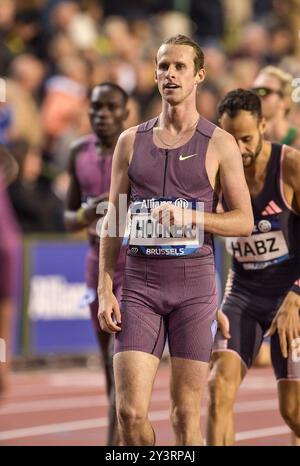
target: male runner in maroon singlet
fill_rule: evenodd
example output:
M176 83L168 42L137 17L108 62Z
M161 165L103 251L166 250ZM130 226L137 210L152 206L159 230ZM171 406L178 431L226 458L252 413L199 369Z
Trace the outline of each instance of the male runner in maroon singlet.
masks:
M90 120L94 133L75 141L72 145L70 159L70 184L67 196L65 216L65 225L72 232L88 226L90 245L86 265L86 280L87 286L86 301L90 306L91 314L105 370L106 377L107 391L110 401L110 422L109 426L107 444L112 445L118 444L118 440L115 410L115 399L112 360L113 350L113 338L101 329L97 318L98 308L97 290L99 266L99 237L96 232L96 222L100 219L95 210L101 201L107 201L110 185L112 158L113 151L118 137L123 129L123 125L128 115L127 104L128 97L124 90L114 83L103 83L94 87L91 93L89 112ZM119 300L124 270L125 255L123 250L119 257L114 280L114 292Z
M271 354L273 367L278 383L279 408L282 416L297 438L294 439L295 445L300 439L300 319L299 313L300 303L300 250L299 246L300 228L300 152L290 147L270 142L263 139L266 123L262 116L260 99L253 92L241 89L237 89L228 93L219 105L220 126L235 137L241 151L247 183L250 191L255 224L252 235L247 238L226 238L227 248L233 257L232 269L229 274L224 298L218 317L220 330L217 334L212 359L213 364L209 384L210 400L208 422L208 445L230 445L234 443L233 405L240 385L258 352L265 333L271 336Z
M196 42L185 36L179 35L164 42L157 52L155 76L162 99L163 109L159 117L127 130L120 137L114 153L109 208L103 224L100 252L99 303L99 318L102 329L116 334L114 364L117 410L121 440L126 445L154 445L155 435L148 417L149 404L154 380L167 336L171 360L171 420L177 445L202 445L200 426L200 403L207 375L208 366L214 335L217 304L212 234L248 236L254 226L251 206L238 147L231 136L200 116L196 108L196 92L205 75L203 52ZM112 289L112 278L122 238L109 234L109 226L114 216L119 220L123 214L119 208L119 195L129 194L133 209L121 304L121 311ZM203 246L195 245L193 236L163 236L147 233L148 224L166 226L169 216L173 230L188 226L183 221L186 209L191 214L193 227L201 216L190 209L194 200L205 203L201 226L204 230ZM230 213L215 214L220 185L230 207Z
M9 387L9 378L11 347L11 326L15 302L16 292L16 284L17 264L20 241L18 227L5 189L7 185L11 183L17 175L18 169L17 163L4 146L0 145L0 239L1 237L0 246L0 402L5 395Z

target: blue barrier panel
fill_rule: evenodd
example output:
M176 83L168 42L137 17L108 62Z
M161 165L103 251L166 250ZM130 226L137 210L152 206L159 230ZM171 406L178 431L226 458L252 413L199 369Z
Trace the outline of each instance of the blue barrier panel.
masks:
M97 346L87 306L80 307L80 302L85 291L84 276L84 268L87 246L85 242L65 240L34 240L28 244L27 259L29 263L29 289L27 310L29 337L28 351L33 355L58 354L71 354L93 352L97 351Z

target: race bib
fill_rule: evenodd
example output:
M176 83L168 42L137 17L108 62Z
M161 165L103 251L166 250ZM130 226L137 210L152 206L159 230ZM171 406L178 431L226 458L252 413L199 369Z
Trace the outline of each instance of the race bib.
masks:
M193 227L192 222L192 210L199 209L199 212L203 211L200 204L193 200L179 199L147 199L135 202L130 207L130 214L129 237L128 241L130 254L135 255L160 256L164 257L169 256L183 256L191 254L197 251L203 244L203 235L200 228ZM174 225L164 226L151 216L152 209L167 203L174 205L183 209L187 209L184 215L184 226L179 227Z
M228 253L232 255L234 259L241 263L244 269L247 270L263 269L269 266L283 261L289 258L289 251L283 234L281 230L276 231L271 231L266 233L254 234L252 236L243 238L226 238L226 248Z

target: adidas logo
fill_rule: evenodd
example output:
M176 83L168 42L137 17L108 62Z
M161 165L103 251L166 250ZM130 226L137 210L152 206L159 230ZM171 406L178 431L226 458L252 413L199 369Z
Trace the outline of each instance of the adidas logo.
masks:
M262 215L265 216L278 214L282 212L282 210L273 200L268 203L268 204L262 212Z

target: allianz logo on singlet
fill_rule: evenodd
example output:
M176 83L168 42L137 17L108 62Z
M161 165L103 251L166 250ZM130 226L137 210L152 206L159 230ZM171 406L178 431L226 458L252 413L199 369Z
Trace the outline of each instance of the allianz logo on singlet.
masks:
M157 207L159 207L165 204L175 205L176 207L183 208L187 208L189 207L189 203L187 199L182 198L178 198L173 201L174 200L164 200L156 199L150 198L152 199L146 199L142 200L140 204L138 209L132 209L139 213L140 209L151 209L151 210Z

